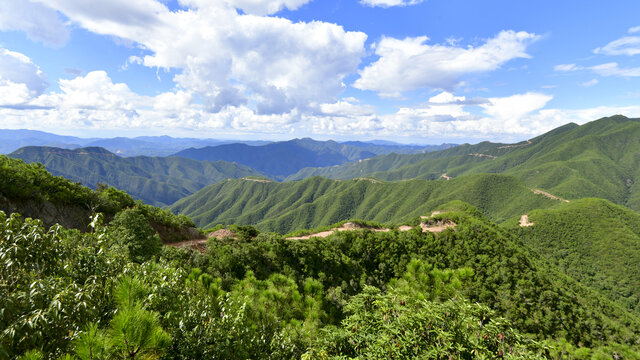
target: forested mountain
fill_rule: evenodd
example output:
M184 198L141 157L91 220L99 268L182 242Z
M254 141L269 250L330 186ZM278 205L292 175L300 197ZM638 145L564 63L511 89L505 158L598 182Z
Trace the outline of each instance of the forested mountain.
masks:
M423 178L438 178L449 168L455 168L459 166L473 166L477 163L492 159L499 156L507 154L515 149L529 145L535 141L557 136L578 126L578 125L571 123L553 130L545 134L530 140L514 144L493 143L486 141L474 145L464 144L442 150L421 154L392 154L379 156L358 162L351 162L338 166L323 168L306 168L288 177L287 181L298 180L313 176L320 176L337 179L348 179L360 176L378 175L382 178L400 178L405 179L419 176ZM377 174L381 172L389 172L399 170L391 174Z
M534 192L515 177L495 174L478 174L459 178L449 181L428 181L418 179L400 182L383 182L366 178L341 181L315 177L299 181L282 183L245 180L228 180L207 187L171 206L171 211L189 216L199 227L208 227L221 223L226 224L235 223L256 225L259 229L284 233L298 229L324 226L350 218L357 218L382 222L399 222L423 214L437 205L453 200L463 200L481 209L484 214L496 221L501 221L537 208L548 208L562 202Z
M527 245L556 265L569 276L599 291L635 313L640 314L640 272L638 268L640 263L640 214L605 200L590 198L565 203L552 209L538 209L527 213L530 226L519 226L517 218L507 222L505 226Z
M253 168L277 179L282 179L306 167L314 167L338 165L350 161L354 161L370 158L380 154L386 154L394 152L425 152L447 147L454 146L450 144L423 147L395 145L378 145L360 142L340 143L333 141L317 141L307 138L256 146L251 146L243 144L229 144L197 149L191 148L177 153L174 155L199 160L222 160L239 163Z
M606 199L635 210L640 210L640 131L640 119L630 119L623 116L614 116L594 121L581 126L569 124L526 142L510 145L486 143L462 146L422 155L400 155L382 156L358 163L345 164L339 167L320 169L306 169L288 179L290 180L313 175L320 175L331 178L347 179L357 176L368 176L387 181L418 178L436 179L444 175L454 177L474 173L502 173L518 177L528 186L542 189L567 199L576 199L584 197L597 197Z
M239 178L247 176L262 176L256 171L244 166L223 161L210 162L206 161L202 162L179 157L120 157L102 148L81 148L72 150L47 147L24 147L8 155L30 163L41 162L52 174L76 181L95 189L101 183L126 191L134 197L152 205L162 206L170 204L197 191L205 186L229 178Z

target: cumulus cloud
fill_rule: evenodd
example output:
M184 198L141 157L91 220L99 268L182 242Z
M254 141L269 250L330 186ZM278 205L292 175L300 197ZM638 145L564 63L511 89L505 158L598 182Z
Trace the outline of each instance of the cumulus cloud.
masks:
M552 97L548 95L537 93L529 93L485 99L481 104L470 105L470 99L447 92L442 92L430 98L428 102L417 106L399 108L396 112L382 115L365 112L344 112L340 116L328 114L324 116L304 116L300 126L308 126L309 132L342 135L368 135L431 139L436 142L440 139L474 139L484 140L488 138L507 141L532 135L536 135L565 123L561 120L537 117Z
M0 1L0 30L17 30L24 31L30 39L50 45L55 46L62 46L68 41L69 34L64 24L55 11L41 4L27 0L13 1Z
M172 12L156 0L117 0L96 4L82 0L46 0L48 5L68 16L70 20L91 31L101 34L110 35L133 41L149 53L142 60L144 66L182 70L174 79L179 87L202 98L208 112L220 112L227 106L236 107L250 105L261 114L289 113L295 109L302 111L313 104L335 101L344 88L343 80L347 75L355 72L364 53L365 34L360 32L348 32L338 25L316 21L294 23L287 19L251 14L270 14L285 8L294 9L309 1L303 0L229 0L225 1L181 0L180 4L187 8L183 11ZM246 13L238 13L237 8L241 9Z
M325 104L320 104L320 110L321 114L333 116L343 116L347 117L362 116L366 116L375 115L376 112L374 107L369 105L363 105L355 104L351 101L346 101L348 100L344 99L335 103Z
M630 28L628 32L631 33L635 33L640 32L640 26L638 26Z
M415 5L423 2L425 0L361 0L360 3L366 6L375 7L383 7L385 8L397 6L404 6Z
M125 83L114 83L105 71L94 71L72 79L59 79L60 91L34 97L25 95L26 85L0 81L0 98L5 104L0 103L0 115L6 128L35 128L48 130L75 129L92 132L103 130L151 131L174 134L178 132L191 135L204 131L227 132L255 132L286 133L291 131L300 116L294 111L284 114L260 115L245 106L230 106L217 113L211 113L189 93L181 90L162 93L155 96L145 96L134 93Z
M274 14L286 8L290 10L295 10L312 0L227 0L227 2L233 6L242 10L246 13L256 15L265 15ZM201 5L204 2L200 1Z
M33 0L61 12L74 22L91 31L99 34L116 36L125 39L135 40L130 37L142 36L150 30L163 25L160 15L168 12L166 6L154 0L138 0L134 1L126 0L94 1L72 0Z
M553 97L549 95L538 93L531 93L513 95L508 97L490 98L488 103L481 105L485 113L493 119L502 123L506 128L510 128L511 131L516 130L512 127L522 127L521 120L531 113L544 107Z
M33 63L30 58L20 53L11 51L4 48L0 47L0 105L13 105L25 103L43 93L48 86L45 76L38 66Z
M357 89L377 91L381 96L400 96L403 92L423 88L434 88L452 91L459 83L459 78L466 74L495 70L508 61L517 58L527 58L531 57L525 52L528 45L540 37L526 32L502 31L495 37L486 41L483 45L465 48L453 45L434 45L424 44L429 39L425 36L412 38L400 39L385 37L375 45L375 52L379 59L359 72L361 77L353 84Z
M114 83L105 71L95 71L75 78L59 80L60 91L36 96L26 95L12 102L17 103L26 98L30 100L17 106L11 105L0 106L0 117L7 128L37 128L45 130L68 129L80 129L84 131L121 130L191 135L196 134L281 134L285 136L319 134L340 137L364 136L421 138L433 141L463 139L510 141L537 135L571 121L582 123L619 112L629 116L640 116L640 106L621 108L606 107L578 110L546 109L552 96L534 92L476 100L448 92L437 93L421 105L402 107L390 114L380 114L376 108L349 98L318 105L312 112L301 113L296 110L279 114L258 114L246 105L228 106L216 113L212 113L190 93L180 89L151 96L138 95L122 83ZM0 98L11 99L6 95L19 96L28 88L24 84L17 86L5 82L0 84Z

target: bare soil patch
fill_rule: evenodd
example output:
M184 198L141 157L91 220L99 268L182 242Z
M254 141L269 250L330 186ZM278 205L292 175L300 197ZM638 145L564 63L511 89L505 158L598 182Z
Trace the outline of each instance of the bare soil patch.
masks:
M286 239L291 240L306 240L312 237L318 237L325 238L329 236L338 231L345 231L361 229L368 229L377 232L387 232L391 230L387 228L382 228L382 229L364 226L356 223L348 222L340 226L340 227L329 230L311 234L297 237L290 237Z
M207 234L205 238L195 239L178 242L165 244L168 246L177 247L188 247L193 248L199 251L204 252L206 248L207 240L210 238L214 237L218 239L222 239L227 237L236 238L235 233L227 229L221 229Z
M526 227L533 226L534 224L534 223L529 221L528 217L529 216L525 214L521 216L519 223L521 227Z
M226 237L230 237L235 238L235 233L230 230L226 229L220 229L206 235L207 239L208 238L214 237L218 239L222 239Z
M444 180L448 180L447 181L452 179L453 178L449 176L445 173L444 173L439 177L446 179Z
M192 248L201 252L204 252L206 248L207 239L196 239L192 240L188 240L179 242L165 244L165 245L173 247L187 247Z
M438 233L443 231L449 228L454 228L457 224L450 220L446 220L442 221L438 221L436 222L430 221L427 223L421 223L420 225L423 231L423 232L427 232Z

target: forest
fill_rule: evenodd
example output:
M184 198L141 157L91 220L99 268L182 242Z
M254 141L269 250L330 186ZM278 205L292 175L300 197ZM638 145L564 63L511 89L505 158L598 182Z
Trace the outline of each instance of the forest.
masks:
M0 356L7 358L36 359L173 359L196 358L229 359L398 359L410 358L459 359L492 358L638 358L638 317L559 272L470 206L456 201L444 206L451 210L439 216L458 223L456 229L437 234L410 231L374 232L366 229L341 232L327 237L295 242L275 233L262 233L247 227L237 238L209 239L206 252L163 246L140 210L133 208L120 212L108 226L103 224L101 215L94 216L89 233L54 226L48 230L38 221L0 214L0 294L4 302L1 319Z

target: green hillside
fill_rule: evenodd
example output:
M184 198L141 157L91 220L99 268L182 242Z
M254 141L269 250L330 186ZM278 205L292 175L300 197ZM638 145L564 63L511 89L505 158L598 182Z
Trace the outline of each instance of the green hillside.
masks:
M528 213L529 219L534 225L525 227L518 226L515 219L505 223L505 227L511 230L526 244L556 265L569 276L599 291L628 309L640 313L640 217L638 213L605 200L595 199L581 199L548 210L534 210Z
M254 170L244 166L223 161L203 162L177 157L120 157L104 149L92 147L72 150L47 147L24 147L10 154L9 157L18 158L29 163L41 162L52 174L78 182L95 189L101 183L123 190L146 203L158 206L165 206L193 193L206 186L228 178L239 178L252 175L257 176L262 175Z
M229 180L209 186L190 196L180 200L170 207L173 212L189 216L199 226L204 228L218 224L252 224L263 230L284 233L295 230L328 225L351 218L356 218L381 222L401 222L425 213L442 203L454 200L464 200L476 206L492 220L501 221L533 209L552 207L560 202L533 192L515 177L492 174L478 174L447 181L412 180L397 182L382 182L374 179L334 180L315 177L299 181L282 183L241 180Z
M403 155L381 156L364 162L346 164L339 167L319 169L307 169L289 178L294 179L316 174L332 178L345 179L357 176L371 176L386 181L418 178L435 179L445 174L452 177L475 173L502 173L518 177L529 187L542 189L564 198L575 199L586 197L600 197L635 210L640 210L640 119L630 119L623 116L614 116L594 121L581 126L569 124L528 141L513 145L485 143L466 145L422 155Z
M380 359L435 358L588 359L638 359L640 320L599 293L576 282L530 250L510 232L483 217L477 209L459 201L439 206L444 212L434 219L456 222L455 229L436 234L413 231L373 232L365 229L339 232L326 238L315 237L304 241L288 240L279 234L263 233L247 239L210 239L204 253L168 247L141 263L123 250L122 227L95 227L95 232L83 234L58 228L47 231L38 222L0 215L0 292L3 296L0 341L0 355L11 359L27 353L29 358L80 359L90 353L97 357L135 353L131 358L311 359Z
M100 187L94 190L50 173L39 163L29 164L0 154L0 210L9 215L15 213L41 221L48 227L58 224L83 231L89 231L99 212L105 221L117 220L120 214L131 211L143 222L152 227L152 232L157 233L164 242L171 242L201 237L191 220L183 216L177 216L167 210L134 201L132 197L125 192L111 187Z
M464 144L443 150L420 154L395 154L383 155L357 162L352 162L337 166L322 168L306 168L288 177L287 181L298 180L313 176L321 176L336 179L349 179L360 176L375 174L380 178L389 179L408 179L417 177L424 178L436 178L451 169L467 164L472 167L480 163L511 152L521 147L530 146L529 142L523 142L515 144L504 144L485 141L474 145ZM554 138L577 127L578 125L570 123L531 140L531 143L538 142L548 138ZM449 166L449 162L453 163Z

